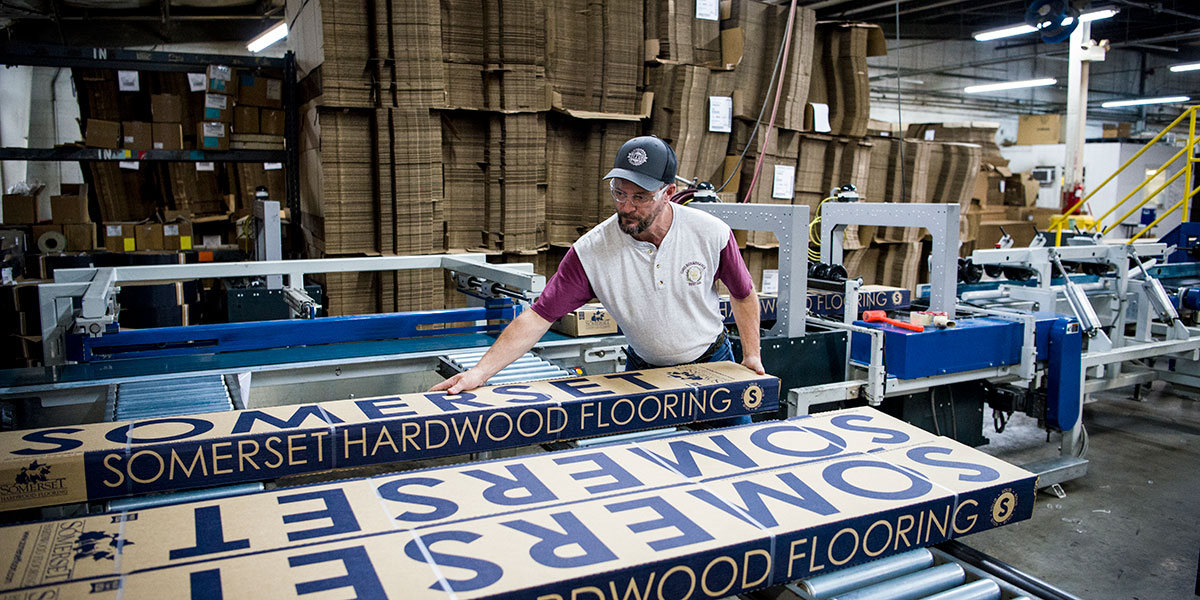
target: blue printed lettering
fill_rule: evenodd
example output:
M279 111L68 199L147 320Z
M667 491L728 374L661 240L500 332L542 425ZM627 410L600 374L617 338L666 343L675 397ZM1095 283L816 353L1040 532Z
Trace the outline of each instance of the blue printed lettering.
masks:
M874 433L884 437L876 437L871 440L875 443L898 444L903 443L909 440L910 436L903 432L891 429L854 425L854 421L862 421L869 422L873 420L872 417L865 415L855 415L841 415L833 417L830 422L836 426L846 430L867 433Z
M356 405L359 409L368 419L375 420L379 419L414 415L419 414L415 411L411 410L402 410L408 407L408 403L401 399L392 397L390 398L381 398L367 399L355 401ZM398 410L387 410L389 409L400 409Z
M495 393L508 396L516 396L516 398L510 398L507 402L519 404L545 402L551 400L551 396L547 394L527 390L529 385L509 385L492 388Z
M328 526L298 531L288 532L287 537L291 542L358 531L360 527L343 489L333 488L277 497L278 504L286 504L311 500L319 500L324 503L325 509L286 515L281 519L287 524L323 519L328 519L330 523Z
M971 471L973 475L960 474L958 477L960 481L977 482L989 482L998 479L1001 473L987 466L948 460L941 460L928 456L932 454L948 455L952 453L952 449L941 447L927 447L916 447L907 451L907 456L915 462L925 465Z
M468 579L445 579L452 589L446 591L439 582L435 582L429 589L450 592L465 592L484 588L500 580L504 574L501 567L489 561L439 552L433 549L434 544L444 541L453 541L468 544L481 537L478 533L460 531L439 531L419 536L420 543L415 539L405 544L404 551L409 558L423 563L427 562L425 553L421 551L421 544L423 544L431 560L439 566L464 569L472 571L476 574Z
M814 450L801 450L786 448L772 442L771 437L777 434L788 433L799 434L802 439L808 437L803 429L790 425L779 425L755 429L751 434L750 441L757 447L777 455L805 458L814 458L830 456L837 454L846 446L846 442L836 435L811 429L808 430L816 433L830 442L825 448Z
M52 434L71 434L84 431L80 428L58 428L35 431L22 436L22 440L33 443L54 445L54 448L45 449L25 448L11 452L12 454L25 456L49 454L71 450L83 445L82 441L73 439L56 437Z
M588 392L582 391L588 388L593 388L602 387L599 383L591 381L585 378L578 378L574 379L567 379L553 380L549 382L551 384L576 398L586 398L599 396L614 395L613 391L604 389L594 392Z
M660 518L629 524L628 528L635 533L671 528L678 531L680 535L647 542L648 546L657 551L662 551L712 540L714 537L663 498L658 495L605 505L606 509L613 513L645 508L655 511Z
M590 453L565 456L553 459L555 463L561 465L584 462L590 462L600 467L594 470L570 473L571 477L576 481L604 477L611 477L613 481L607 483L585 486L585 490L592 494L597 494L642 486L643 484L637 477L622 467L608 455L600 453Z
M169 559L174 560L245 549L251 547L248 539L233 540L228 542L224 540L219 506L208 506L194 509L194 526L196 546L169 550Z
M213 428L213 424L206 420L183 417L172 417L141 421L124 425L109 431L105 436L109 441L119 444L134 443L132 444L176 441L204 434ZM189 426L191 430L183 433L152 439L133 439L131 435L132 429L151 426L166 423L179 423Z
M397 516L396 520L420 522L431 521L448 518L457 512L458 508L457 504L447 499L400 492L401 487L412 485L418 485L432 487L442 484L442 480L429 477L414 477L385 482L378 487L377 491L382 498L389 501L421 505L430 507L430 511L422 512L406 511Z
M506 467L512 478L478 469L466 470L462 474L493 484L483 491L484 499L496 505L516 506L551 501L557 499L556 495L547 487L523 464L514 464ZM513 492L522 490L523 494L513 494Z
M189 581L190 583L190 596L192 600L223 600L223 595L219 569L211 569L190 573Z
M445 392L435 392L437 393L424 394L426 398L435 404L438 408L444 412L452 412L457 411L461 407L487 408L489 405L479 402L473 402L477 395L467 392L463 392L457 395L451 395Z
M305 555L288 557L289 566L296 567L328 562L340 561L344 567L346 575L295 584L296 594L301 595L349 587L353 589L358 600L386 600L387 596L384 591L365 548L361 546L323 551Z
M343 420L322 410L318 405L299 406L289 419L284 420L259 410L250 410L241 412L231 433L244 433L252 431L256 422L260 421L277 429L293 429L301 427L307 418L314 417L326 424L343 423Z
M824 469L823 476L826 482L838 489L861 497L884 500L908 500L918 498L928 493L932 488L932 484L924 479L917 476L904 469L891 464L870 460L849 460L831 464ZM911 481L908 489L891 492L884 492L865 489L846 481L845 475L847 471L857 468L872 468L889 470L903 475Z
M572 513L560 512L549 515L563 530L558 531L523 520L506 521L500 524L539 539L530 547L529 554L538 564L554 568L570 568L593 565L618 559L616 555ZM560 555L559 549L577 548L573 552L564 550Z
M789 487L795 495L769 487L754 481L745 480L732 482L734 489L742 500L742 506L732 505L729 501L719 498L706 488L689 491L691 495L752 525L761 525L765 527L775 527L779 523L762 498L768 497L817 514L827 516L839 512L835 507L793 473L782 473L776 477ZM747 513L751 519L746 518Z
M655 464L664 464L687 477L698 477L702 475L695 459L695 455L708 457L737 468L744 469L755 468L757 464L724 435L715 435L709 438L720 450L715 450L701 447L691 442L679 440L668 442L676 461L674 462L642 448L633 448L629 450Z
M629 382L647 391L658 391L658 387L651 383L644 381L641 377L643 373L635 371L631 372L622 372L604 376L607 379L617 379Z

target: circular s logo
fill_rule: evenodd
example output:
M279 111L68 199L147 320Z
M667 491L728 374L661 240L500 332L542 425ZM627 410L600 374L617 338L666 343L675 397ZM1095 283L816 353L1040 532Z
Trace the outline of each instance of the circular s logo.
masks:
M751 385L742 392L742 402L744 407L748 410L754 410L759 408L762 404L764 397L764 391L759 385Z
M627 154L627 159L630 164L636 167L644 164L648 161L648 156L645 150L641 148L636 148Z
M991 520L993 524L998 526L1003 524L1010 520L1014 515L1017 507L1017 498L1014 492L1010 489L1005 489L1001 493L995 500L991 507Z

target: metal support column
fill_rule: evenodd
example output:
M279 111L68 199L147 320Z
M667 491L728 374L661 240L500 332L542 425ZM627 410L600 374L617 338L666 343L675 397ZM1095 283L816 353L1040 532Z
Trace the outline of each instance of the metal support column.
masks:
M1084 59L1086 52L1085 46L1090 40L1090 22L1083 22L1075 29L1070 38L1067 111L1065 139L1066 143L1066 160L1063 193L1072 195L1077 186L1083 184L1083 158L1088 90L1089 66ZM1064 198L1063 203L1068 206L1075 202L1073 194L1069 199Z

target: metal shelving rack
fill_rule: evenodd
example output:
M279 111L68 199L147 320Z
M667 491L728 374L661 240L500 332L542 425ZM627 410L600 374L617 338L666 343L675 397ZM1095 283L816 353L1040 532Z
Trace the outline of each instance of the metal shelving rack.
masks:
M169 72L194 72L214 63L238 68L267 68L280 70L283 75L283 107L285 114L285 150L234 150L218 151L196 150L119 150L69 147L47 148L0 148L0 160L67 161L264 162L282 162L285 168L286 204L293 216L292 227L299 228L299 119L297 103L295 54L290 51L282 58L152 51L83 47L49 46L0 41L0 65L75 68L93 68Z

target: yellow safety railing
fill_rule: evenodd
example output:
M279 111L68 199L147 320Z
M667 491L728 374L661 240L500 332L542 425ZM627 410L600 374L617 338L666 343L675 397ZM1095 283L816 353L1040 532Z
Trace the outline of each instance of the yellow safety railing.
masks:
M1169 132L1186 118L1190 121L1187 144L1103 214L1089 222L1082 220L1086 228L1091 228L1103 235L1108 233L1182 176L1185 178L1185 194L1183 198L1151 223L1135 234L1127 243L1131 243L1143 236L1166 217L1182 207L1182 221L1188 221L1188 201L1200 191L1200 187L1193 187L1197 180L1193 175L1193 164L1200 161L1192 150L1199 140L1196 134L1197 113L1200 106L1191 106L1148 142L1098 186L1064 212L1051 220L1051 227L1056 233L1056 245L1060 245L1063 230L1072 222L1077 211L1102 188L1114 179ZM1142 200L1107 226L1102 222L1186 153L1185 165L1165 182L1157 187Z

